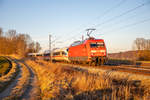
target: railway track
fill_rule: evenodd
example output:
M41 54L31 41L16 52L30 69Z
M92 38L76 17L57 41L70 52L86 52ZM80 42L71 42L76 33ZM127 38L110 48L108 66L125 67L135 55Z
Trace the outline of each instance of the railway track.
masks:
M104 66L104 68L109 69L107 68L112 67L110 69L123 72L127 72L132 73L146 75L150 75L150 68L141 67L129 66L121 65L119 66ZM100 68L102 68L101 66Z
M128 65L119 65L115 66L109 65L96 66L92 66L80 64L71 64L60 62L56 62L56 64L61 64L74 67L89 68L99 69L110 70L123 72L134 73L135 74L146 75L150 76L150 65L149 67L147 66L148 67L142 66Z

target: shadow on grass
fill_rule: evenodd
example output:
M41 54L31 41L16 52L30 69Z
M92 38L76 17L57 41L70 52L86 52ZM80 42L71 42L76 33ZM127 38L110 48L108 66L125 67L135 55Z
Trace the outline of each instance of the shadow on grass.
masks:
M144 100L143 98L145 98L150 97L147 95L145 95L145 88L141 86L141 81L137 80L130 81L120 80L113 80L112 86L110 88L100 89L95 89L91 91L92 90L88 91L83 91L81 92L73 88L66 88L68 89L61 88L59 94L54 98L49 99L51 100ZM148 99L144 99L146 100Z
M112 91L113 90L108 88L106 89L97 90L91 91L86 91L74 96L74 100L111 100Z

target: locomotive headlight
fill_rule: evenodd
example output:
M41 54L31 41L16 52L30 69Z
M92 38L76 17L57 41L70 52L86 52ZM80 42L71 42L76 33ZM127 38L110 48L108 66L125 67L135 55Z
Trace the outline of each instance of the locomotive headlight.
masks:
M95 50L91 50L92 53L98 52Z
M100 52L105 53L105 50L100 50Z

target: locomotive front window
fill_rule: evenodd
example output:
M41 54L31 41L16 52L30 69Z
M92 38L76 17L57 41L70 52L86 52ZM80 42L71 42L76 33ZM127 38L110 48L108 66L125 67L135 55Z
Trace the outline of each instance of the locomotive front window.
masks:
M62 54L63 55L67 55L67 53L63 51Z
M102 42L98 42L94 43L90 43L90 47L92 48L103 47L104 47L104 43Z

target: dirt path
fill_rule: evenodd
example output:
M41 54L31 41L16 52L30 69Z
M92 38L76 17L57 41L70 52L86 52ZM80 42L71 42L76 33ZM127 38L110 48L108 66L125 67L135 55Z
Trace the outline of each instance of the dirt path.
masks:
M22 98L24 100L40 100L40 90L38 82L38 79L35 73L32 68L28 66L25 62L21 61L20 62L22 63L27 67L30 73L30 76L29 85L24 94Z
M27 87L26 89L25 87L25 91L22 95L21 100L38 100L42 99L40 97L40 89L38 83L38 79L35 73L31 68L32 67L30 67L25 63L21 60L20 62L20 60L12 59L17 65L19 67L20 71L19 73L12 83L9 85L8 86L1 94L0 92L0 100L2 100L2 99L11 95L11 92L13 89L14 88L17 86L18 80L22 77L22 73L23 69L22 71L21 63L25 65L29 71L30 74L29 83Z
M17 76L14 80L15 81L11 81L13 82L9 85L8 86L4 91L0 93L0 100L5 97L9 96L12 90L17 84L18 81L21 76L21 71L22 73L21 66L15 61L17 65L18 68L19 66L19 72Z

